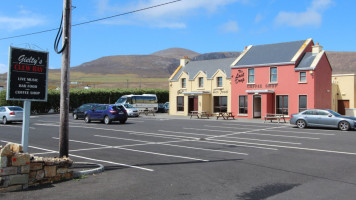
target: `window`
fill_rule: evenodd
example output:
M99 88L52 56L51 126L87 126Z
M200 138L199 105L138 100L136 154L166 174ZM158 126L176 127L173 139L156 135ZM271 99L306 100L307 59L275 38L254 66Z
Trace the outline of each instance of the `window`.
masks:
M184 97L182 96L177 96L177 111L184 111Z
M277 83L277 67L271 67L270 70L270 82L273 83Z
M223 81L222 77L217 77L217 87L222 87L223 85L222 81Z
M203 77L201 77L200 76L199 81L198 85L199 83L199 88L203 88L204 86L204 84Z
M248 69L248 83L255 83L255 74L254 69Z
M305 83L306 81L306 72L300 72L299 77L299 82Z
M227 112L227 96L214 96L214 112Z
M288 115L288 96L286 95L277 95L276 98L276 112L277 114L281 114Z
M305 110L307 110L307 96L305 95L300 95L299 98L299 112L301 112Z
M181 81L182 81L181 84L181 88L186 88L186 78L182 78Z
M245 96L239 96L239 114L245 114L249 113L246 111L248 111L247 107L247 103L248 97L244 95Z

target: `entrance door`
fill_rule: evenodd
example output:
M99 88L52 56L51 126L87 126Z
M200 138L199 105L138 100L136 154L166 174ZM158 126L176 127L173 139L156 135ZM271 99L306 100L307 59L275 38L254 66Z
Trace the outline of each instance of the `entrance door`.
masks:
M188 113L190 113L192 111L198 111L198 96L189 96L188 99Z
M253 118L261 118L261 95L254 95L253 98Z
M345 115L345 108L349 108L349 100L338 100L338 113L342 114L340 115Z

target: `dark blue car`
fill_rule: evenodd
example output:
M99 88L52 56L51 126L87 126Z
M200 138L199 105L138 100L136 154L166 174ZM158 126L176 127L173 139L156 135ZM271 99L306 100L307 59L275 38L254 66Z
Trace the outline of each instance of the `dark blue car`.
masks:
M113 121L120 121L123 125L126 121L128 117L127 112L124 106L120 105L107 105L100 104L96 105L93 105L91 109L86 111L85 112L84 122L89 123L92 121L101 121L105 123L105 124L109 124Z

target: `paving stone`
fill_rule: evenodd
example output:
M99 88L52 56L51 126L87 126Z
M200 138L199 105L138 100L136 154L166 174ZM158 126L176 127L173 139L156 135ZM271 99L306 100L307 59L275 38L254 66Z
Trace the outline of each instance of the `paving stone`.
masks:
M10 179L9 181L9 185L25 184L27 184L29 179L29 175L27 174L21 174L19 175L11 175L9 179Z
M0 188L0 192L9 192L21 190L23 189L23 186L21 185L12 185L14 186L10 186L6 188Z
M38 170L42 169L43 167L43 163L39 162L40 163L34 163L31 161L30 165L30 169L31 171Z
M13 149L11 150L15 153L24 151L23 150L23 149L22 145L18 144L13 144L11 149Z
M45 177L52 177L56 176L56 172L57 172L56 168L58 167L55 166L45 166L44 169L45 173Z
M44 170L38 170L36 174L36 179L39 180L43 179L45 174Z
M64 174L68 172L68 168L58 168L57 170L57 174Z
M27 165L19 167L21 168L21 174L29 174L30 170L30 165Z
M7 156L4 156L0 157L0 168L7 167L8 160Z
M7 167L5 168L0 168L0 176L15 175L16 175L18 170L17 167Z
M12 166L19 166L30 165L30 155L26 153L17 153L13 155L12 160Z
M2 176L4 177L0 177L0 188L7 187L8 187L9 183L9 176Z

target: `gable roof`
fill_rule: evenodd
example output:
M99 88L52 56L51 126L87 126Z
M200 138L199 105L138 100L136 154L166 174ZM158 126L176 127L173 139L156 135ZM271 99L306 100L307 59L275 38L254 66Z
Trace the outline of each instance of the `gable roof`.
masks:
M214 76L219 69L225 73L227 78L231 78L231 69L230 67L236 58L225 58L223 59L216 59L208 60L196 61L192 61L186 64L186 66L181 68L170 81L177 81L179 77L183 72L183 71L187 73L189 76L189 80L194 80L194 79L198 73L202 71L206 74L207 78L210 79Z
M245 54L232 68L252 67L263 66L273 65L294 64L295 62L291 60L303 46L306 40L299 40L301 41L296 41L280 43L261 45L252 46Z

